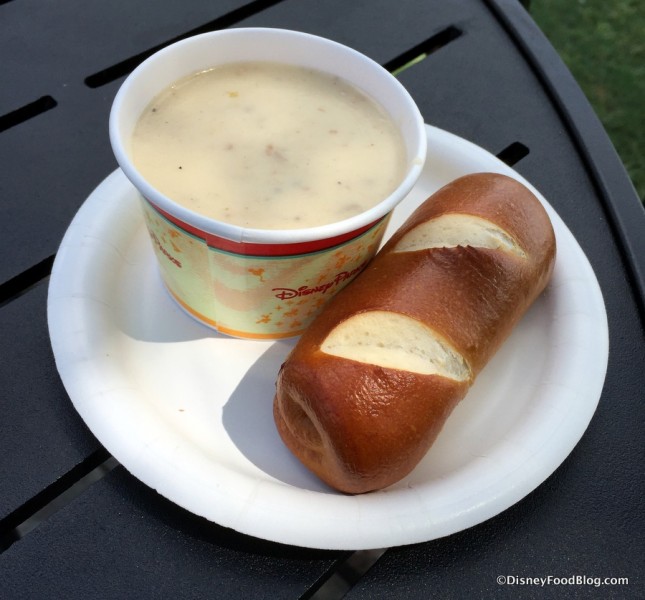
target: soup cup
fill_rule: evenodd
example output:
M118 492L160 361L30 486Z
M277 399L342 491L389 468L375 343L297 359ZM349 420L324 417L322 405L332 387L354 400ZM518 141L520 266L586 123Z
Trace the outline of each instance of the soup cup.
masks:
M357 51L334 41L301 32L268 28L239 28L201 34L167 46L144 61L127 77L115 97L110 114L109 133L114 154L121 169L140 194L143 214L165 287L180 306L192 317L224 334L242 338L275 339L299 335L331 297L356 277L377 251L391 212L413 187L422 171L426 156L426 134L423 119L414 101L397 79L371 59ZM132 159L132 136L140 116L152 100L167 87L192 74L226 64L247 61L269 61L315 69L341 78L373 99L387 112L401 133L406 153L405 171L396 189L368 210L334 223L300 229L254 229L216 220L193 211L160 192L138 170Z

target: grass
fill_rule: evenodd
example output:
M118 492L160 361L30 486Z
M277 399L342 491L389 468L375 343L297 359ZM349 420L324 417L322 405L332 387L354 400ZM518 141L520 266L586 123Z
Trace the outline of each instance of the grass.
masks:
M641 200L645 202L645 1L637 0L531 0L530 13L575 77L602 122L625 166Z

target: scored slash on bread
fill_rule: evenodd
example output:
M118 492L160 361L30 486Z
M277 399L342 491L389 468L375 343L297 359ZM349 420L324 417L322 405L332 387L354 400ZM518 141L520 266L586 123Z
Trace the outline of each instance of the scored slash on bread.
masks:
M444 339L438 333L417 320L395 312L377 310L364 312L350 317L335 327L322 343L321 350L328 354L388 368L400 369L422 374L436 374L460 381L468 380L471 374L470 369L463 357Z
M527 257L525 252L509 233L490 221L477 216L460 213L448 213L436 217L429 221L420 224L405 235L394 247L393 252L406 252L445 247L469 246L473 247L497 249L518 255L523 258Z
M385 487L405 477L425 455L457 403L465 396L473 381L549 281L555 258L555 238L549 218L538 199L524 185L504 175L481 173L462 177L441 189L423 203L393 236L368 266L348 287L334 297L302 336L279 371L274 404L275 423L284 442L305 465L331 486L346 493L361 493Z
M334 328L321 345L322 352L362 362L424 374L435 374L461 381L469 379L472 372L464 358L439 334L419 321L395 312L379 311L368 311L351 317ZM421 223L408 232L394 247L392 252L416 252L431 249L463 246L498 249L525 258L525 252L510 234L486 219L461 213L448 213Z

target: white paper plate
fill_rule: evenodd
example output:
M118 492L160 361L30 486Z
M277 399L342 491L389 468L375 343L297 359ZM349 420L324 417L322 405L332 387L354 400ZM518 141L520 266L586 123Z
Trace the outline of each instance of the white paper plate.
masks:
M556 212L545 202L557 233L558 254L552 281L452 415L434 446L414 471L397 485L382 491L354 497L336 493L317 480L284 447L273 425L272 406L276 373L294 341L245 341L222 336L190 319L164 292L141 215L136 192L119 170L113 173L100 184L80 209L65 236L55 261L49 289L48 315L51 340L58 369L73 404L99 441L136 477L186 509L222 525L261 538L300 546L334 549L369 549L426 541L476 525L516 503L546 479L568 455L583 434L597 406L606 370L608 350L607 320L600 288L586 257ZM497 171L529 183L488 152L447 132L428 126L429 151L427 165L417 187L395 212L388 232L395 230L421 201L450 180L473 171Z

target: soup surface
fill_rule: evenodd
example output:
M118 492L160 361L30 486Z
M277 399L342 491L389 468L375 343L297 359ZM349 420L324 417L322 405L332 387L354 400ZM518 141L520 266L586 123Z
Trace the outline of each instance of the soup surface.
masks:
M133 161L142 174L153 186L176 202L206 216L242 227L270 229L286 229L317 226L341 220L360 213L379 203L397 187L404 175L406 159L403 140L394 123L381 107L357 89L342 80L315 70L268 62L234 63L202 72L179 81L156 97L140 117L132 138Z

